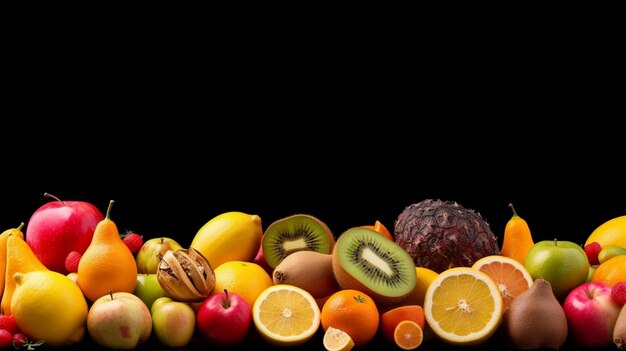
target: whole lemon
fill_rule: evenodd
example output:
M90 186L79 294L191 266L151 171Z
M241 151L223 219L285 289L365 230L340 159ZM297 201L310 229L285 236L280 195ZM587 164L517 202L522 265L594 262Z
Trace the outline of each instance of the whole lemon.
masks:
M585 246L593 242L598 242L603 247L614 245L620 246L626 249L626 215L618 216L603 223L594 230L590 235L584 245Z
M264 290L268 287L273 285L273 281L270 275L259 265L253 262L239 261L228 261L215 268L214 271L216 284L213 293L217 293L222 292L226 289L230 293L234 293L239 295L245 299L252 307L256 299L260 294Z
M419 267L415 267L417 279L416 280L416 284L414 288L410 294L401 304L406 305L418 305L423 306L424 302L424 298L427 289L430 284L439 274L435 271L426 267L417 266Z
M258 215L235 211L231 211L217 215L204 224L198 231L194 237L190 246L200 252L209 262L213 269L225 262L238 260L243 261L252 261L258 252L261 243L263 232L261 219Z
M11 302L11 311L20 330L32 340L44 340L46 345L53 347L76 344L82 341L86 331L86 322L88 311L88 304L82 292L76 283L66 275L53 271L43 270L24 273L15 273L13 278L16 282L16 287Z

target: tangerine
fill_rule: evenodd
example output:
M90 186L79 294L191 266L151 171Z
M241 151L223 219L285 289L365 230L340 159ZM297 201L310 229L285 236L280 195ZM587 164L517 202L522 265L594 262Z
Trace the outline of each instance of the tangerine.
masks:
M591 281L596 282L601 282L606 284L612 287L614 285L619 282L626 282L626 255L622 255L613 257L597 266L591 278Z
M365 228L373 230L393 241L393 237L391 233L380 221L376 220L374 225L364 225L360 227Z
M344 331L352 338L355 348L365 345L375 337L379 328L380 315L375 301L369 296L363 292L355 289L342 289L332 294L322 306L321 315L321 323L324 331L331 327Z

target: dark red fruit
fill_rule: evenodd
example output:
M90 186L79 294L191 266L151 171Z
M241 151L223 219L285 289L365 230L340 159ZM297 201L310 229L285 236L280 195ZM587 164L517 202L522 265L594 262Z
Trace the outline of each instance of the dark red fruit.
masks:
M81 259L82 255L80 252L76 251L71 251L66 258L65 263L65 267L68 272L77 272L78 267L80 259Z
M8 348L8 347L12 345L13 340L13 336L9 331L4 329L0 329L0 349Z
M27 344L29 341L25 334L18 332L13 335L13 341L12 343L15 348L19 348Z
M142 236L136 233L132 232L127 232L122 238L123 241L129 249L133 254L137 253L141 248L143 244L143 240Z
M589 264L592 265L597 265L599 264L598 255L601 250L601 245L597 242L593 242L588 244L583 248L587 256Z
M18 332L18 328L14 318L13 315L10 315L0 314L0 330L6 330L10 332L12 334L14 334Z
M614 301L615 302L620 305L622 305L626 304L626 282L617 282L612 288L611 292L611 296Z

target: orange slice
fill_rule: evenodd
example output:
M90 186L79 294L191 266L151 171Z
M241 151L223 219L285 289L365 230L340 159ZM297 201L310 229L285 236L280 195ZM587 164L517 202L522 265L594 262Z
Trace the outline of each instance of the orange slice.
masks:
M320 310L316 301L310 293L303 289L295 286L285 284L271 285L261 292L255 301L252 311L254 325L261 336L268 342L277 346L297 346L311 339L320 327Z
M328 327L324 334L323 339L323 345L327 351L347 351L351 350L354 346L354 342L349 334L339 329L332 327Z
M411 350L415 349L421 345L424 337L422 328L419 324L414 321L410 320L404 320L397 325L394 331L394 341L396 345L400 348L404 350Z
M520 263L516 259L500 255L490 255L482 258L475 262L472 267L489 275L497 284L502 296L504 304L504 311L506 311L512 300L517 296L528 289L532 285L533 280L527 269Z
M470 346L479 344L487 340L498 328L502 320L503 308L503 300L497 284L485 273L470 267L455 267L442 271L429 286L426 293L424 303L424 311L427 324L441 340L453 345Z

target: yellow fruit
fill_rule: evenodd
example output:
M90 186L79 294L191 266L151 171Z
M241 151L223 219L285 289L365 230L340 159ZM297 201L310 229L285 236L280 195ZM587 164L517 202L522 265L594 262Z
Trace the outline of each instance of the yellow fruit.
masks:
M583 247L593 242L598 242L603 247L614 245L620 246L626 249L626 215L616 217L605 222L599 226L592 232L583 246Z
M626 255L619 255L621 256L616 256L609 259L597 266L591 278L591 281L596 282L601 282L606 284L612 287L614 285L619 282L626 282Z
M330 327L324 332L323 341L323 345L327 351L350 351L354 346L354 342L348 333L336 328Z
M260 294L252 308L254 325L262 338L272 345L284 347L291 347L300 345L311 339L319 329L321 324L320 317L320 310L316 301L311 294L301 288L284 284L279 284L268 287Z
M11 311L20 330L32 340L45 340L45 345L52 347L73 345L82 341L85 335L88 310L88 304L79 287L69 278L65 275L54 271L45 270L25 273L15 273L14 278L16 285L11 305Z
M5 275L7 260L7 240L10 235L15 235L24 241L24 236L22 230L24 224L23 222L16 228L12 228L6 230L0 234L0 296L4 295L3 294L5 283Z
M424 267L415 267L417 279L415 287L408 297L399 304L402 305L417 305L424 306L424 297L426 293L427 289L430 284L438 275L438 273L431 269Z
M260 247L263 233L261 218L257 215L252 215L236 211L230 211L216 216L203 225L195 235L190 246L203 254L207 259L213 269L225 262L230 261L241 261L252 262Z
M522 264L524 264L526 256L534 244L531 232L528 223L521 217L516 212L512 204L508 205L514 213L507 223L504 230L503 243L500 253L500 255L512 258Z
M466 346L474 346L487 340L498 328L502 320L503 310L503 300L497 284L486 274L476 269L469 267L455 267L442 271L429 287L426 293L424 305L424 310L427 323L437 336L443 341L453 345Z
M215 278L215 286L212 293L218 293L223 292L225 288L229 292L237 294L244 298L249 304L251 308L260 293L268 287L273 285L272 277L259 265L255 263L242 261L228 261L215 268L214 272Z

